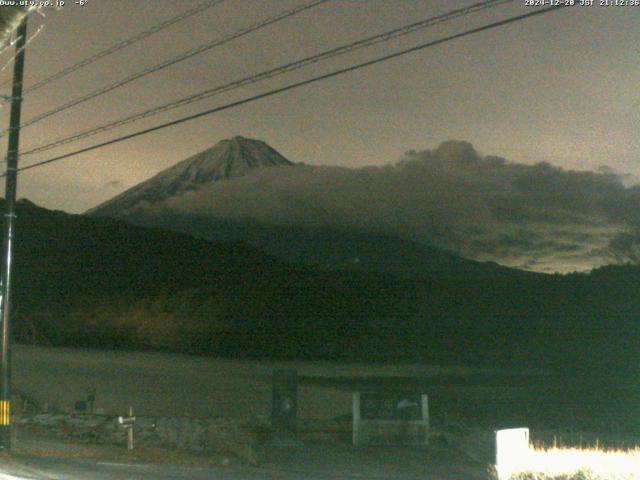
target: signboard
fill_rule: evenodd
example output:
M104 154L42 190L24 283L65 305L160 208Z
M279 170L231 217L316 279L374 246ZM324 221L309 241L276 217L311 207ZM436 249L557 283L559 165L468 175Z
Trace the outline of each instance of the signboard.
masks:
M496 470L500 479L509 478L512 472L516 471L517 468L527 464L528 456L530 455L529 442L529 428L512 428L495 431L495 462Z
M422 420L423 416L422 411L422 395L410 393L406 394L399 393L395 394L375 393L360 393L360 415L362 419L369 420Z
M353 445L391 444L398 445L427 445L429 429L428 398L426 394L420 394L409 392L363 392L354 394L353 401Z

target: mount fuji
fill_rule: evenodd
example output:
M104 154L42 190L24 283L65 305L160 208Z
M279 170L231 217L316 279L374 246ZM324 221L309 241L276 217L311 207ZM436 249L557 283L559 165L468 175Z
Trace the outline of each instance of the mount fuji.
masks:
M126 216L134 210L157 204L162 201L220 180L227 180L243 176L253 170L276 166L291 166L295 165L262 141L237 136L231 139L223 140L214 146L182 161L100 205L88 210L87 214L99 216Z
M239 136L219 142L213 147L184 160L85 213L86 215L118 218L139 226L167 229L215 242L241 242L291 264L326 269L373 271L412 276L418 275L493 276L505 269L492 262L475 262L433 246L373 230L337 225L273 224L248 216L232 218L217 215L213 206L221 202L219 188L236 192L230 203L247 203L241 183L248 180L255 183L254 191L262 192L267 186L263 182L274 182L298 171L318 171L316 167L305 166L291 162L264 142ZM192 195L212 191L212 203L200 202L197 213L173 209L172 202L189 205ZM292 209L307 208L293 200L285 208ZM264 171L275 167L285 170L279 171ZM263 180L261 173L271 173Z

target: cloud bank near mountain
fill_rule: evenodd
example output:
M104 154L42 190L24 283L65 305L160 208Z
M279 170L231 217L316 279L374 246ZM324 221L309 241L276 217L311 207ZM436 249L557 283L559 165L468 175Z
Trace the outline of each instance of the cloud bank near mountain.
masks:
M230 219L251 219L269 224L286 225L349 227L395 235L445 248L477 260L491 260L506 265L538 271L583 271L605 264L635 261L640 258L636 232L640 229L640 187L624 187L620 177L605 168L598 172L564 170L546 163L527 165L512 163L503 158L481 155L468 142L448 141L433 150L407 152L397 164L381 167L370 167L356 170L336 167L288 166L256 170L243 177L211 184L152 205L139 206L149 213L173 213L206 215Z

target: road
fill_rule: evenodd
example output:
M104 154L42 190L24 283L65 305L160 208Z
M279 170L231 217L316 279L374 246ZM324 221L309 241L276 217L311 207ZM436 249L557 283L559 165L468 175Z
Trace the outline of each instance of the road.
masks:
M279 447L263 445L260 450L258 466L254 466L223 455L190 458L171 450L157 452L137 450L131 454L105 446L88 446L43 438L18 435L11 454L0 455L0 480L114 480L118 479L149 480L204 480L266 480L270 479L293 480L425 480L487 480L487 464L462 452L463 443L454 440L453 443L437 441L427 447L385 446L356 446L328 440L309 441L298 447Z
M487 480L487 464L471 458L444 442L426 447L381 446L358 447L328 442L310 442L301 447L289 448L268 447L262 451L262 459L257 467L231 460L223 467L224 458L219 458L213 463L185 463L178 465L171 463L144 463L138 460L109 457L81 457L81 451L70 449L63 454L57 453L51 455L43 454L49 450L45 444L43 450L15 452L11 455L0 455L0 480L205 480L267 480L271 479L290 480L447 480ZM167 458L171 458L171 452L167 451Z
M276 478L275 476L248 472L230 471L223 468L162 466L128 464L74 459L32 458L20 458L4 463L0 475L0 480L103 480L130 479L150 480L189 479L198 480L202 479L257 480Z
M413 475L398 475L397 472L389 474L382 470L378 473L369 471L365 473L316 471L300 469L290 470L274 468L253 468L249 467L233 468L203 466L189 467L178 466L130 464L79 459L39 458L22 458L3 459L0 470L0 480L206 480L268 480L272 479L291 480L415 480L427 478L435 480L450 480L462 478L473 479L487 478L486 474L480 476L475 472L452 471L448 474L442 473L425 476L424 472Z
M287 472L280 470L256 469L229 469L222 467L183 467L179 466L130 464L73 459L31 458L20 458L4 463L0 475L0 480L138 480L219 480L266 480L270 479L295 480L307 479L318 480L365 478L357 476L342 476L338 477L325 474L315 474L311 472ZM386 480L392 477L379 477Z

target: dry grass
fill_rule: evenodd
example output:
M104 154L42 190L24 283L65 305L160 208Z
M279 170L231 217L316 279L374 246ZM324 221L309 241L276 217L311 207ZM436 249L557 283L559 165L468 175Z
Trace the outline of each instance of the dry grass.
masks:
M527 455L522 458L514 459L511 465L503 466L499 474L499 478L513 480L640 480L640 448L629 450L609 450L598 448L553 448L535 447L530 449Z

